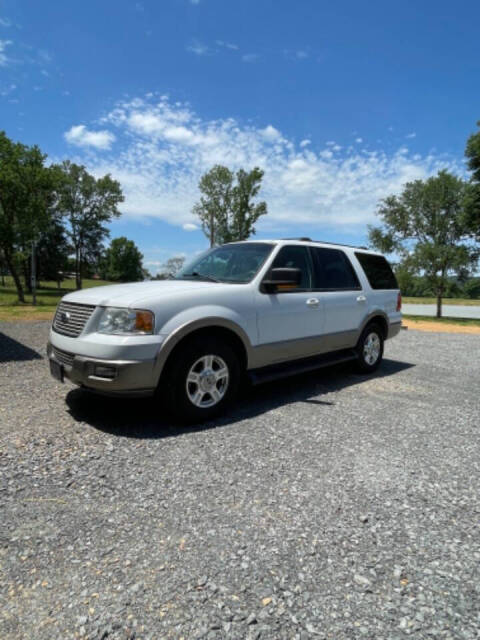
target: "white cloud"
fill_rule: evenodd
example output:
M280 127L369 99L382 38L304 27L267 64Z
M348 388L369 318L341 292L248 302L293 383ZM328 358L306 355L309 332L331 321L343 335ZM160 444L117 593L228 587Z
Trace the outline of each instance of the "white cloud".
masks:
M355 142L360 144L361 143L363 142L363 138L359 137L358 136L355 140Z
M10 27L12 23L11 22L8 18L0 18L0 26L5 27Z
M13 92L17 87L17 85L12 83L13 84L11 84L0 89L0 96L4 97L7 96Z
M273 142L281 141L282 137L280 132L276 128L271 125L269 125L263 129L262 128L259 132L266 141Z
M417 134L415 132L411 132L413 133L410 133L405 136L407 139L411 139L415 138Z
M222 47L227 48L225 49L235 50L235 51L239 49L238 45L228 42L221 40L216 40L216 45Z
M94 131L88 130L85 125L77 125L71 127L64 135L67 142L76 146L83 147L93 147L97 149L109 149L116 138L114 134L106 130Z
M189 232L197 230L199 228L196 224L190 223L185 223L181 226L184 230Z
M300 143L300 147L303 148L311 144L311 140L307 139L303 139Z
M257 61L259 57L259 55L254 53L250 53L248 54L244 54L242 57L242 61L248 63L252 63Z
M157 218L188 231L199 223L190 211L199 197L198 184L200 177L215 164L224 164L232 169L261 167L265 172L260 198L267 200L269 213L259 221L257 227L274 235L280 232L295 235L294 228L303 225L323 229L343 227L362 231L366 223L374 222L377 202L386 195L399 192L405 182L426 177L445 167L456 170L455 162L438 154L412 155L405 146L392 153L381 148L369 152L351 147L342 149L334 140L315 151L306 145L297 145L271 124L249 125L232 118L209 120L201 118L189 105L169 100L166 96L150 96L119 102L101 121L107 132L92 132L82 125L69 130L70 137L84 139L84 135L115 132L117 140L114 153L90 151L81 159L96 176L109 172L121 182L126 198L121 210L126 217L135 220Z
M186 48L188 52L194 53L195 55L202 56L207 55L211 52L210 51L208 46L198 41L195 41Z
M9 59L6 54L5 51L8 46L12 44L12 40L0 40L0 66L5 66L9 63Z
M295 52L295 55L298 60L305 59L309 57L309 55L306 51L302 50L299 50Z

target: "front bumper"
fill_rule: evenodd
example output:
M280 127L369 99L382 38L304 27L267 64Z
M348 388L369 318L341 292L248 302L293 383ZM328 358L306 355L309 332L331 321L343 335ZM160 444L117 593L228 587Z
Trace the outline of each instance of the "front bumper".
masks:
M90 390L111 395L145 396L154 395L156 384L156 380L154 368L156 362L156 358L145 360L131 360L101 359L88 356L78 355L59 349L48 342L47 347L48 358L55 361L62 366L65 377L75 384Z

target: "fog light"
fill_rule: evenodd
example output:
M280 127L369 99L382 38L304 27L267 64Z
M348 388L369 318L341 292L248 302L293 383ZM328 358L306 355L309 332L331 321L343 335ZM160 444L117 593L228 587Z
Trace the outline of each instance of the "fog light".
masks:
M116 368L114 367L102 365L95 365L94 372L94 376L110 379L116 378Z

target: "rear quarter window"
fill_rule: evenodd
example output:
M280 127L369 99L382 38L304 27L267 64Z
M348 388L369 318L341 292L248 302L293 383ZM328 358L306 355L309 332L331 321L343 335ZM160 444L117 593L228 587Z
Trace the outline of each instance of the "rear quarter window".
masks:
M398 289L398 284L395 276L387 260L382 256L363 253L355 253L355 255L363 269L372 289Z

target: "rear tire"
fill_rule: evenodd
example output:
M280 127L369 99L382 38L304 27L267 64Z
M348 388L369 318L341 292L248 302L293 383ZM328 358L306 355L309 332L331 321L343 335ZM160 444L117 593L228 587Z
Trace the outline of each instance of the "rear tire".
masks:
M370 373L376 370L382 361L384 348L384 339L382 330L377 324L373 323L366 326L361 335L356 347L357 357L356 369L362 373Z
M234 350L228 343L209 337L200 339L195 338L184 343L174 352L171 364L162 376L160 384L167 391L166 398L172 415L183 423L200 423L211 419L223 413L233 404L238 392L240 377L240 367L239 360Z

